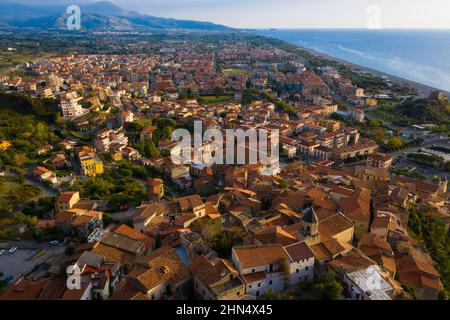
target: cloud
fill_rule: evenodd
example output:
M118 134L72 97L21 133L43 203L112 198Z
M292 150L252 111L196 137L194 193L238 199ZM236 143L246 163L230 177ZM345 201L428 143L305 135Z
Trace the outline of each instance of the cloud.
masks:
M387 28L450 28L450 1L445 0L310 0L109 0L127 9L151 15L183 19L189 19L215 22L237 27L317 28L331 28L366 27L367 15L366 11L369 6L376 5L381 8L382 27ZM94 0L18 0L25 3L61 3L62 1L80 3L97 2Z

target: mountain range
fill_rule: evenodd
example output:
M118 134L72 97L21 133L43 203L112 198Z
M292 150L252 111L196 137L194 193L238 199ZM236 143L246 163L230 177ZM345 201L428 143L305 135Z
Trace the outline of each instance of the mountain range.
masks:
M144 31L154 29L181 29L211 31L232 31L233 29L226 26L207 22L203 22L188 20L182 20L158 17L140 14L134 11L126 10L112 3L105 1L90 4L80 5L81 13L81 30L86 31ZM49 4L33 5L10 2L2 2L0 5L0 27L5 28L30 28L46 30L65 29L67 16L66 12L67 4Z

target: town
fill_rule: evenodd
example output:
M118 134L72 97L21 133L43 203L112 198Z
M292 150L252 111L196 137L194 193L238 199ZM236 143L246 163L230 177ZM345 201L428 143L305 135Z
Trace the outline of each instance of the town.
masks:
M57 53L24 63L0 79L0 300L204 300L337 299L372 300L417 299L434 300L448 297L450 287L448 256L450 206L447 176L450 171L450 147L445 124L414 122L414 117L394 110L420 98L423 103L450 104L439 91L422 96L412 88L401 86L379 76L271 41L237 36L214 39L209 36L130 42L127 53ZM178 143L171 136L176 128L193 132L195 121L201 122L203 130L252 129L279 132L279 167L269 163L217 164L194 161L175 163L171 156ZM212 154L217 146L204 140L198 150L192 146L182 152Z

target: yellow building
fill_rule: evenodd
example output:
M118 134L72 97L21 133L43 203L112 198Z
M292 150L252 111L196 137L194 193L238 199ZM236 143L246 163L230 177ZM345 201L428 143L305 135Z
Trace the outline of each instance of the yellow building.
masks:
M339 130L340 128L340 123L339 121L331 120L324 120L320 122L320 125L325 126L328 130L333 132Z
M11 148L11 143L9 141L5 140L3 140L0 144L0 149L3 150L7 150L10 146Z
M373 98L367 98L365 101L366 106L371 107L377 106L378 103L377 99Z
M80 151L78 155L80 162L80 164L83 174L90 177L94 177L98 175L100 175L104 173L103 163L93 151L89 148L84 147L81 151Z

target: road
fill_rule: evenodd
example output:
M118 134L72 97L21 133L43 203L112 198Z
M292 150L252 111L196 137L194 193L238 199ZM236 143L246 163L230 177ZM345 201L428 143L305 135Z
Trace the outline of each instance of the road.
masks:
M44 196L50 196L52 197L57 195L57 191L51 188L39 181L30 177L27 173L24 177L24 178L27 182L41 189L42 192ZM18 174L14 172L7 171L5 176L15 177L19 177L19 174Z
M0 242L0 248L8 249L12 247L19 247L15 252L11 253L7 251L0 256L0 272L2 272L4 278L9 277L13 277L13 282L24 275L28 274L49 261L54 257L64 254L65 250L65 246L60 245L52 247L47 243L40 244L36 242L24 241L11 241L9 242Z
M43 249L52 250L56 248L57 247L52 247L49 242L42 242L42 243L35 241L30 240L10 241L2 241L4 240L0 241L0 249L8 249L13 247L17 247L21 249L32 249L30 250Z

